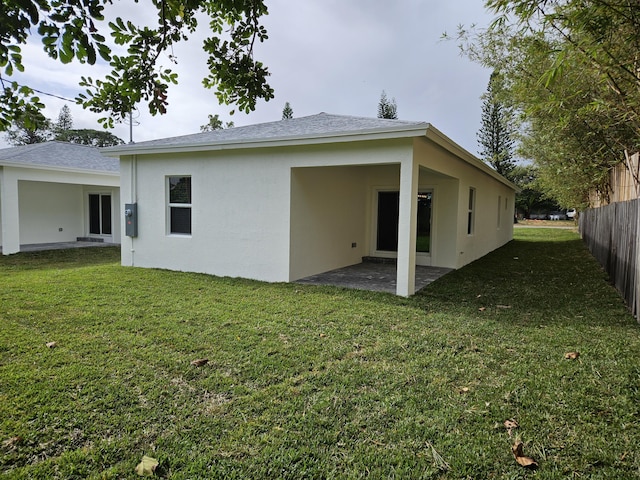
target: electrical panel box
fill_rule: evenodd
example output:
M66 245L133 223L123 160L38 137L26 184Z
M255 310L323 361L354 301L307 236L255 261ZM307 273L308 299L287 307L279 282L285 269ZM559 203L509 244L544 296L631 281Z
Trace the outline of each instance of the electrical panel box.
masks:
M138 227L137 229L138 222L137 203L129 203L125 205L124 215L125 217L125 232L126 236L133 237L137 237Z

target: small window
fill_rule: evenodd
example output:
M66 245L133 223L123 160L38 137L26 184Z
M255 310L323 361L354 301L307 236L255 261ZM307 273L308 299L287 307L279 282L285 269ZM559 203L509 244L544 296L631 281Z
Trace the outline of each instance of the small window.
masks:
M468 216L468 224L467 231L468 235L474 235L475 211L475 201L476 203L475 194L476 192L474 188L469 188Z
M192 199L191 192L191 176L173 176L168 178L168 207L169 227L168 229L170 234L191 234L192 228L192 224L191 203Z

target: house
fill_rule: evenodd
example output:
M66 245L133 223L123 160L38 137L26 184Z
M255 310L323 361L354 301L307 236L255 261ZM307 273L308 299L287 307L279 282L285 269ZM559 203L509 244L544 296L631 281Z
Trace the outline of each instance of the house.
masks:
M116 159L103 156L97 148L88 146L53 141L4 149L0 149L0 246L4 255L19 252L22 245L53 243L75 241L80 238L116 243L120 243L120 187L119 164Z
M512 240L515 186L427 123L321 114L311 116L106 148L102 152L120 159L122 199L132 216L127 219L130 236L122 236L122 265L152 267L278 282L291 282L311 275L362 262L363 257L388 257L397 259L397 295L408 296L415 292L415 265L459 268Z

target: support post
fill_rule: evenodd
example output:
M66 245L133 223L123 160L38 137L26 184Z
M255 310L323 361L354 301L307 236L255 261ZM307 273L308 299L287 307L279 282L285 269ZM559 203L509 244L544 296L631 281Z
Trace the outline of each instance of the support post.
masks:
M18 179L8 171L5 166L0 169L0 210L2 241L2 250L3 256L20 252L19 219Z
M408 297L415 293L416 238L417 222L417 202L419 175L419 165L410 157L400 164L400 178L398 240L397 268L396 295Z

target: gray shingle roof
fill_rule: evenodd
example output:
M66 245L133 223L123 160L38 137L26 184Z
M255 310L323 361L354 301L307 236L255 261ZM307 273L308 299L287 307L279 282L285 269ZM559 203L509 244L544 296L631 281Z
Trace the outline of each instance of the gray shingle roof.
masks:
M0 149L0 165L26 165L101 172L119 172L119 159L110 158L102 155L97 147L54 141L48 142Z
M212 131L136 143L135 145L125 145L113 147L107 147L104 151L114 151L133 150L137 148L160 147L172 147L208 144L254 142L283 139L308 138L323 136L343 135L370 132L399 131L420 128L428 129L429 123L373 118L368 118L320 113L315 115L271 122Z

